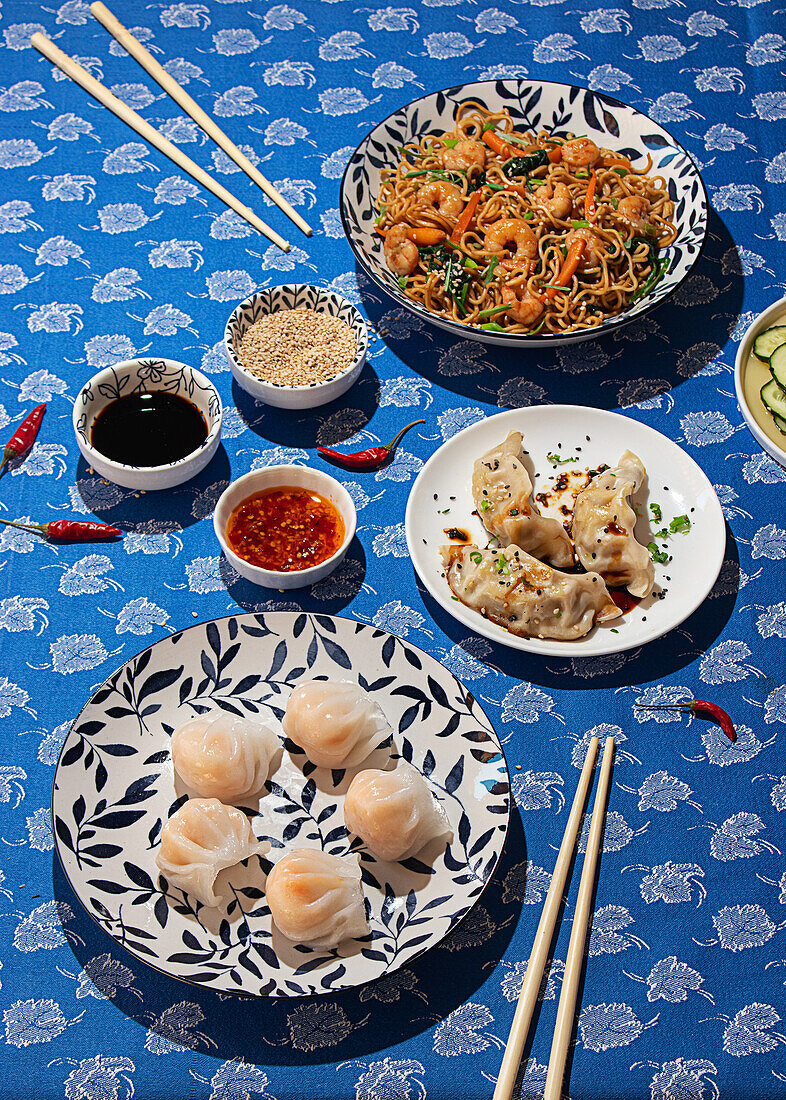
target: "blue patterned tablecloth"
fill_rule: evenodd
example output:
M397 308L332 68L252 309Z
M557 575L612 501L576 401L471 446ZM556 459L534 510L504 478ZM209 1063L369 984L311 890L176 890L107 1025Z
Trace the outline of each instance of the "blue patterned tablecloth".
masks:
M786 636L784 470L761 452L740 418L731 377L736 347L751 316L784 293L786 166L786 20L777 0L634 1L607 8L584 0L496 0L494 8L462 0L412 0L411 6L293 0L289 3L124 1L115 11L317 228L308 242L105 33L82 0L45 5L6 0L0 14L0 295L0 428L8 434L36 402L49 404L35 451L0 481L0 516L11 520L96 516L129 532L117 546L55 546L10 527L0 530L0 851L0 1096L86 1100L338 1097L379 1100L490 1096L586 741L593 734L615 734L619 748L570 1077L571 1097L706 1100L786 1096L786 873L781 852L786 818L784 640ZM175 629L235 611L302 608L374 622L435 654L478 695L505 742L517 805L501 867L475 911L443 945L389 979L332 999L282 1003L224 999L159 975L124 953L91 922L71 892L54 855L49 815L50 786L60 744L89 691L126 658ZM607 340L524 355L451 340L396 308L357 273L339 223L338 182L349 154L372 124L420 92L475 78L519 75L588 84L645 110L674 133L701 166L713 207L708 244L695 273L666 306ZM679 441L714 482L728 521L726 561L709 599L679 630L638 652L581 661L540 660L468 635L419 588L407 555L402 518L412 479L441 441L493 411L546 401L616 408ZM358 538L341 570L309 592L267 593L239 579L219 556L209 515L228 479L273 462L313 463L317 443L382 441L419 415L426 418L384 471L342 476L359 509ZM223 447L202 477L173 492L139 495L99 480L80 459L71 427L72 403L81 383L99 368L144 350L203 366L225 401ZM220 343L227 314L253 288L295 279L330 285L360 305L375 331L368 366L346 398L312 415L271 413L234 387ZM196 186L29 48L33 31L42 30L294 242L286 256ZM522 1098L541 1096L576 881L520 1085ZM713 698L734 716L739 736L733 745L713 726L672 712L633 712L636 698L661 701L686 694Z

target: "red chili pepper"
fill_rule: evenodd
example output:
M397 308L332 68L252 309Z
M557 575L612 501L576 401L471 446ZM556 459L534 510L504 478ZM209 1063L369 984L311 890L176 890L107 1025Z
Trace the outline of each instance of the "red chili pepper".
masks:
M51 521L45 524L24 524L0 518L0 523L36 533L54 541L85 541L109 538L121 536L123 532L119 529L110 525L94 522L70 520L61 520Z
M0 473L9 460L23 455L32 447L37 435L47 406L45 403L37 406L25 417L6 445L3 453L2 462L0 462Z
M330 448L318 447L317 451L324 457L339 465L351 470L372 470L380 468L391 458L399 441L415 425L425 423L423 419L411 423L401 430L394 438L390 444L377 446L363 451L347 454L336 451Z
M634 707L641 709L670 709L687 711L693 714L703 714L713 719L733 743L737 738L734 725L728 713L717 705L707 701L694 699L672 704L644 704L634 703Z

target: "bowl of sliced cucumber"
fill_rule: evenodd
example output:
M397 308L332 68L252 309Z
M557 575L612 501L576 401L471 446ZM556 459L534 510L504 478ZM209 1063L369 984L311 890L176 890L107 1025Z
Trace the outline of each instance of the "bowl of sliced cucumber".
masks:
M752 434L763 449L780 464L786 466L786 296L757 316L746 332L737 352L735 367L735 389L741 412Z

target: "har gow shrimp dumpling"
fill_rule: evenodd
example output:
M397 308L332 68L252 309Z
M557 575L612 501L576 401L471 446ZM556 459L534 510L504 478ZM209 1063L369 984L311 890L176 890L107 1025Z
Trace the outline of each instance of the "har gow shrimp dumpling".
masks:
M288 940L314 947L333 948L344 940L368 935L369 930L361 884L361 873L357 856L334 856L317 849L296 849L283 856L272 869L266 881L266 899L275 925Z
M347 829L361 837L371 853L379 860L392 861L406 859L420 851L429 841L437 837L453 838L445 811L435 799L423 775L409 763L402 760L393 772L371 769L360 772L353 778L345 797L344 818Z
M358 685L341 681L314 681L303 682L295 688L287 704L282 724L286 736L304 750L309 759L318 766L334 769L342 769L361 762L377 747L390 737L392 731L379 705Z
M229 802L249 796L260 790L268 776L271 761L281 744L273 726L263 721L249 719L221 712L192 718L175 729L171 739L171 751L174 768L186 784L200 796Z
M257 840L245 815L238 808L224 805L217 799L194 798L189 800L163 825L160 846L156 855L156 864L170 885L183 890L207 906L218 906L222 900L214 893L214 883L219 872L256 854L264 856L270 849L270 842Z

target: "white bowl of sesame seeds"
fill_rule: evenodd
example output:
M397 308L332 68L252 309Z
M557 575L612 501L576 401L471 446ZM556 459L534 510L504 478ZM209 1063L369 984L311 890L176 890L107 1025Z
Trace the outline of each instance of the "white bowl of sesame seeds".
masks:
M231 371L238 384L254 398L272 406L297 410L320 406L336 399L348 390L362 372L368 347L368 331L363 318L354 305L331 290L308 284L285 284L259 290L238 305L227 322L224 340Z

